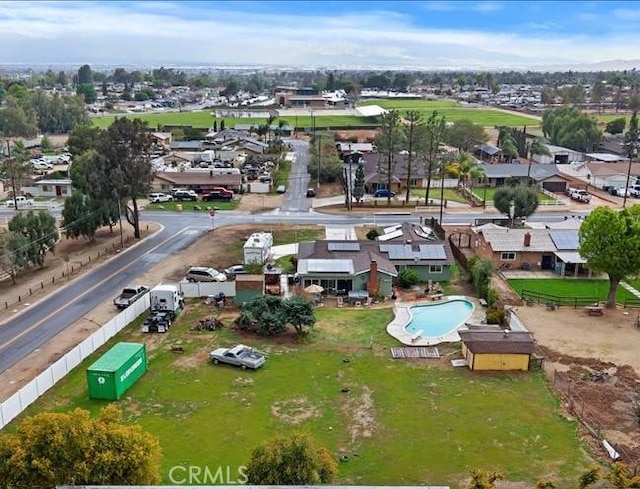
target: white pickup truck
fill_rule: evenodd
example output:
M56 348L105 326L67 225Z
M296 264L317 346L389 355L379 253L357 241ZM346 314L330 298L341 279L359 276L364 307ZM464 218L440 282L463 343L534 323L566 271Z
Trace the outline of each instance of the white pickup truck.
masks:
M580 202L589 203L591 199L591 195L585 190L573 189L570 194L570 196L572 199Z
M18 208L25 207L30 207L34 205L34 201L24 196L18 196L14 199L10 199L5 202L5 207L10 208L15 208L16 204Z

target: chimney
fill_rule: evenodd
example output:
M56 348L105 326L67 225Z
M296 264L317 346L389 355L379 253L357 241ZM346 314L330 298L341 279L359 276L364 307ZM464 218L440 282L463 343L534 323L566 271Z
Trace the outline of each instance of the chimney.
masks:
M525 247L529 247L531 243L531 234L528 232L527 231L524 235L524 245Z
M370 268L369 279L367 285L367 289L369 296L373 296L379 292L379 286L378 271L377 262L375 259L371 259Z

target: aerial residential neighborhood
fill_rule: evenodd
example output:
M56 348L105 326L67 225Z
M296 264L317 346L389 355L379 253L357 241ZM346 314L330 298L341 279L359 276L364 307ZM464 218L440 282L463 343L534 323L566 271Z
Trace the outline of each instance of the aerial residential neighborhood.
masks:
M621 489L639 486L640 461L640 260L639 63L634 2L406 2L362 4L343 2L269 2L261 3L189 2L0 3L0 488L260 486L489 489L586 487Z

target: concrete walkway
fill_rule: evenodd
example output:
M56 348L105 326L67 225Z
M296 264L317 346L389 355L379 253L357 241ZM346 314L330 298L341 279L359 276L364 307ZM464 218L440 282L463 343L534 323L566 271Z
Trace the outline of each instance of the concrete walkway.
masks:
M640 291L639 291L635 288L626 282L621 280L620 285L627 290L637 298L640 299Z
M357 240L356 230L354 226L325 226L325 238L328 240Z

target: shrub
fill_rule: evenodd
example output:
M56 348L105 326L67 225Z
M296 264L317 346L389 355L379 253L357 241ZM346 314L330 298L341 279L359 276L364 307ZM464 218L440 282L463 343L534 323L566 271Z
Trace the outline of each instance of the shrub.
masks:
M398 275L398 280L401 287L405 289L412 287L420 282L420 278L416 271L412 269L408 268L404 268Z
M375 241L376 238L381 234L379 229L378 228L374 228L367 232L366 237L368 240Z
M475 259L470 261L470 265L469 270L472 282L477 293L482 298L487 299L487 297L490 279L493 271L493 265L490 259Z
M487 296L486 300L488 305L491 306L496 303L499 299L499 295L497 291L492 287L488 287L487 292Z
M487 324L497 324L503 326L507 325L506 311L503 305L498 303L495 303L487 308L486 317Z

